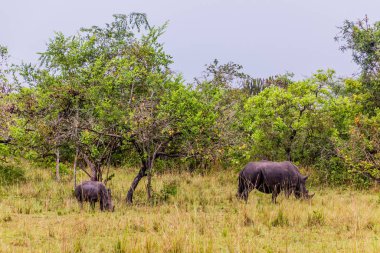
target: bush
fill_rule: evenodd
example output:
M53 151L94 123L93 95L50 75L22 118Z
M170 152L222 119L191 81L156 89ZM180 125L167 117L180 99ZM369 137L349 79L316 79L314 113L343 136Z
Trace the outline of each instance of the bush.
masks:
M319 178L319 182L323 184L323 183L327 183L331 185L337 186L342 185L347 185L348 183L352 183L352 176L349 172L344 163L339 157L331 157L323 159L324 158L322 158L318 160L315 166L317 170Z
M9 165L4 165L0 164L0 184L3 185L8 185L21 182L25 180L25 172L20 168Z
M168 200L170 196L175 196L177 193L178 184L177 181L172 181L166 184L165 183L160 193L160 196L163 201L167 201Z
M344 160L338 157L334 157L329 159L320 159L315 166L317 170L317 174L319 178L319 183L324 184L329 184L333 186L347 186L349 185L354 187L357 189L367 189L373 185L373 180L365 176L363 173L356 169L353 169L350 164L346 164Z
M162 202L167 202L170 198L170 196L176 196L178 191L178 182L175 180L174 180L167 183L164 183L163 187L159 193L153 193L153 203L156 204Z

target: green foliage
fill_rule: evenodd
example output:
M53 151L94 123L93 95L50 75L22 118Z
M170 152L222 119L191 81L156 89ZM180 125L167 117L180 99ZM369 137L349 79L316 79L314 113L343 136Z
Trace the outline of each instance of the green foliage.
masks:
M4 94L8 94L12 89L12 84L9 79L9 75L11 71L8 61L9 58L8 49L7 47L0 45L0 95L2 99Z
M367 181L372 177L379 178L380 176L379 172L380 152L380 110L378 109L373 117L370 117L360 114L355 117L354 124L350 126L348 138L345 142L341 140L337 142L338 153L344 162L346 166L356 179L357 185L363 187L369 186ZM370 175L370 178L365 178L364 175Z
M13 112L15 108L12 98L12 92L14 91L15 85L12 79L13 67L9 65L8 61L9 57L7 47L0 45L0 155L3 159L11 153L11 147L8 145L11 139L10 134L10 129L13 125L14 121Z
M176 180L171 180L167 182L165 182L163 183L162 188L158 191L153 193L152 200L151 198L151 203L155 205L157 204L169 202L171 199L171 198L176 196L178 192L178 187L179 189L180 183Z
M24 64L16 68L8 64L8 49L0 45L0 158L5 161L13 156L26 158L54 169L56 158L60 158L59 170L67 174L75 156L90 167L93 179L101 179L104 165L141 166L138 179L148 174L148 197L151 186L151 178L154 172L162 172L171 168L203 171L221 167L235 170L248 161L261 159L276 160L289 160L315 169L320 182L338 185L353 183L362 188L368 187L371 179L380 180L379 168L380 88L379 63L380 23L369 24L367 19L357 22L345 21L336 40L343 42L342 51L352 50L354 61L363 69L360 78L338 79L333 70L318 71L309 78L293 82L291 73L265 78L254 78L243 72L243 66L232 62L221 64L217 59L207 66L202 77L187 85L181 76L171 71L172 57L166 53L160 39L166 28L166 24L160 27L152 27L144 13L132 13L128 15L114 15L114 21L101 27L95 26L80 29L75 35L67 36L59 32L50 39L36 66ZM165 200L176 191L169 186L159 193ZM24 78L21 82L16 76Z
M70 164L62 163L62 161L59 165L59 168L60 174L65 175L71 175L72 173L72 165ZM56 166L55 162L51 162L49 168L50 166L50 168L53 174L56 170L55 166Z
M322 157L315 163L315 167L318 171L319 182L324 184L337 185L348 185L351 181L355 181L341 158L332 156L333 157Z
M380 105L380 59L380 22L375 22L374 24L370 24L368 19L366 16L364 19L356 22L346 20L340 29L340 33L335 39L344 43L341 47L342 51L352 50L352 55L354 62L360 66L362 70L361 80L363 84L359 87L359 92L366 97L364 109L366 113L372 114L374 107L379 109Z
M0 184L3 185L8 185L18 183L25 181L25 174L24 170L18 167L12 166L13 165L8 165L0 164Z
M361 66L362 72L359 80L347 80L344 88L342 92L343 96L351 102L350 110L354 113L345 124L345 135L333 139L337 148L337 153L352 176L358 187L366 187L369 185L368 180L373 179L378 180L379 176L379 168L380 148L379 144L380 114L380 55L379 51L380 43L380 21L370 25L367 16L363 19L356 22L346 21L340 29L340 33L336 39L344 43L341 48L342 51L351 50L354 62Z
M334 81L334 72L330 70L326 72L320 71L310 79L289 84L287 88L282 88L275 86L269 87L265 89L259 94L248 99L244 105L244 110L241 121L243 129L247 133L250 149L250 156L272 160L295 159L310 163L314 161L319 154L322 147L327 141L332 132L332 125L331 118L324 108L329 102L331 96L330 94L329 83Z
M170 196L174 196L177 195L178 189L178 182L174 180L166 184L164 184L164 185L160 192L161 199L164 201L166 201L168 200Z
M28 137L17 139L25 146L34 150L39 149L38 153L49 153L65 146L71 146L80 151L80 155L84 158L96 177L101 176L101 166L109 160L113 153L122 148L121 138L127 138L133 134L130 117L138 106L154 93L158 95L164 91L164 84L171 81L168 70L168 65L171 61L169 56L164 53L158 39L165 27L154 28L149 26L145 14L133 13L129 15L114 15L114 21L103 28L94 26L90 28L83 28L76 36L66 36L61 33L56 33L55 37L49 41L46 51L42 53L40 59L41 67L37 68L29 65L24 65L20 72L31 86L20 91L19 98L23 121L31 130L20 135ZM25 128L25 124L19 124L19 128Z
M375 22L372 26L369 22L368 18L366 16L364 19L356 22L346 20L343 25L340 29L340 33L335 39L344 43L341 47L341 51L352 50L352 54L354 62L358 64L363 70L365 74L370 74L375 73L379 71L380 56L379 52L380 38L380 22Z

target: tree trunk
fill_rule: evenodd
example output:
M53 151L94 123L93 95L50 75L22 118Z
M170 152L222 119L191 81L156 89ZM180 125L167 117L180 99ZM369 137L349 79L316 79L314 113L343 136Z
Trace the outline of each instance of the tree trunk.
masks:
M287 160L291 162L292 162L291 149L292 148L288 147L284 150L286 151Z
M58 181L60 181L60 172L59 168L60 162L60 155L59 150L57 147L56 154L56 181L60 182Z
M152 188L151 183L152 173L150 169L149 168L147 175L147 195L148 201L149 203L152 199Z
M79 153L79 148L77 143L76 146L76 151L75 155L73 168L74 176L74 191L76 187L76 177L77 161ZM76 110L75 125L75 138L78 139L78 130L79 120L79 116L78 103L76 106Z
M90 160L86 154L83 154L83 157L87 165L90 167L91 171L91 181L99 181L100 177L101 179L100 172L100 166L99 164L95 164L91 161Z
M94 181L100 181L101 183L102 179L102 173L101 166L100 164L96 164L96 180Z
M293 141L295 139L297 132L297 131L293 129L289 138L289 142L288 147L285 148L286 153L288 161L292 162L292 158L291 154Z
M78 153L79 151L77 146L76 151L76 153L74 159L73 171L74 177L74 190L76 187L76 173L77 163Z
M147 190L148 200L149 201L152 199L151 174L154 162L157 156L157 154L160 149L162 145L162 143L157 146L154 151L153 155L151 156L148 155L148 158L145 158L144 154L149 154L149 152L144 152L143 148L139 147L135 141L134 144L138 152L139 153L142 164L142 166L138 174L134 179L127 194L126 202L129 204L133 204L133 194L137 186L140 181L144 176L148 176L147 186Z
M126 200L127 204L132 204L133 202L133 196L134 192L140 181L145 175L146 177L146 172L147 168L146 163L143 163L143 165L136 177L134 179L127 194Z

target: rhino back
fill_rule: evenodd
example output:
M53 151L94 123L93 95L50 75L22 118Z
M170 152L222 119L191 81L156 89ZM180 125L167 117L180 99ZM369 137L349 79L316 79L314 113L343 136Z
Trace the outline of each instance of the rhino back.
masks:
M95 200L96 200L102 196L100 195L103 195L105 190L105 186L100 182L94 181L84 181L80 186L79 184L75 190L75 194L77 197L78 199L78 196L82 196L84 199L85 200L90 200L88 199Z
M299 181L299 176L300 174L297 168L291 163L286 161L284 162L278 162L263 161L259 162L254 162L249 166L261 171L264 177L266 184L270 186L283 183L285 181L295 186Z
M260 169L256 164L255 162L249 162L240 173L240 178L244 178L245 180L249 179L253 180L261 173Z

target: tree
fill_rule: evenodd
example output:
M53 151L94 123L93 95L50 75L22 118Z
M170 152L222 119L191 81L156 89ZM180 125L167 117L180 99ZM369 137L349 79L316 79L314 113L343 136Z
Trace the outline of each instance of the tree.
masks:
M236 82L236 78L240 78L244 75L237 71L241 68L235 64L220 65L215 60L207 69L203 80L197 79L194 87L185 86L180 79L171 77L167 82L157 83L154 92L145 100L137 106L131 116L132 125L129 140L134 145L141 160L142 166L138 174L135 178L127 195L127 202L132 204L133 192L142 177L148 176L147 188L148 192L148 199L151 198L151 188L150 184L153 168L153 164L156 159L181 158L191 159L197 164L209 165L222 157L230 146L238 139L231 126L234 122L236 112L239 106L239 99L240 90L233 87Z
M363 84L362 89L360 92L367 95L368 97L366 102L365 111L370 114L373 112L373 107L380 108L380 22L375 22L374 24L370 24L367 16L363 19L356 22L346 20L340 29L340 33L335 38L337 42L342 42L340 49L343 51L351 50L353 59L362 69L361 80Z
M154 51L153 45L159 29L152 29L148 31L148 35L137 38L137 34L143 29L151 29L144 14L133 13L129 15L114 15L115 20L103 28L95 26L88 28L84 28L76 35L67 37L60 33L56 33L55 37L48 43L46 52L41 53L40 67L24 65L21 74L30 86L20 93L20 100L25 102L23 113L24 123L28 125L23 129L29 129L44 140L50 140L43 134L52 133L51 141L37 143L45 149L58 151L62 145L74 147L75 157L79 156L83 158L91 169L91 173L86 172L94 180L102 180L102 166L109 160L112 153L121 146L120 140L124 131L128 131L128 126L122 123L131 107L131 102L135 95L145 92L144 80L152 69L144 64L147 57L159 58L159 52ZM45 131L41 128L41 123L52 131ZM30 101L35 101L34 106L27 106ZM32 95L32 100L28 99Z
M361 68L361 74L359 80L348 80L343 90L343 96L353 101L356 109L355 114L351 117L351 121L347 123L348 129L346 136L336 139L337 153L352 174L363 174L372 179L378 177L380 169L379 158L379 124L380 92L380 21L370 25L367 15L364 19L354 22L346 20L340 30L336 40L343 43L340 50L344 51L351 50L353 59Z
M328 84L333 80L334 71L330 70L326 72L320 71L311 78L289 84L286 88L281 88L277 86L272 86L265 89L259 94L248 99L245 104L242 121L242 126L248 137L251 149L251 156L255 156L263 159L276 160L286 159L290 161L302 159L311 163L320 152L323 146L328 140L332 125L328 114L324 108L330 97L330 93Z
M152 197L151 180L153 172L154 163L157 158L168 157L184 157L189 154L184 150L182 141L186 138L186 134L181 124L180 120L188 121L178 114L179 111L183 115L183 110L174 110L181 107L185 101L190 101L187 99L192 99L190 90L184 87L180 79L172 80L168 80L155 85L151 95L144 100L140 100L140 103L135 104L134 110L130 113L131 128L126 141L131 143L138 155L141 162L141 168L132 183L127 195L127 203L132 203L133 199L133 194L140 181L144 176L148 176L147 191L149 201ZM180 104L173 103L177 97L181 98ZM188 117L192 115L190 111L184 115ZM184 104L187 107L191 104Z
M290 80L293 76L293 74L291 73L287 73L283 75L281 75L271 76L267 78L252 78L248 76L247 77L243 82L242 85L242 90L247 94L250 96L257 95L261 92L266 88L272 86L276 86L281 88L285 88L294 81Z
M347 141L337 141L337 145L338 153L345 163L351 173L355 174L359 173L367 176L371 179L380 178L380 131L379 133L380 125L380 111L376 110L376 115L370 118L360 114L355 117L354 121L355 123L349 128L349 137Z
M70 138L68 129L70 126L68 117L63 114L65 107L60 104L61 100L51 93L44 93L28 88L22 88L17 95L17 110L18 118L15 125L12 129L12 136L19 151L25 151L26 157L36 159L44 159L52 157L56 157L56 180L60 182L60 151L64 145L66 145Z
M41 54L42 67L38 68L27 66L23 72L31 87L28 91L35 95L36 105L25 114L27 123L33 125L33 131L40 132L36 126L44 121L52 130L54 125L53 119L60 119L59 130L53 131L54 135L64 136L60 141L79 150L79 155L91 169L91 180L103 180L102 167L112 158L112 154L119 149L129 153L136 154L141 162L141 169L132 183L126 199L131 203L134 191L142 177L148 176L148 199L152 196L150 183L155 159L161 157L181 157L190 155L185 148L196 142L197 129L204 125L203 111L199 112L201 101L195 96L196 92L185 86L180 78L173 74L169 67L172 61L170 56L165 53L162 45L158 40L166 26L156 28L145 25L146 34L139 34L140 28L130 24L130 16L117 15L114 22L107 24L105 28L95 27L83 29L75 36L66 37L59 32L49 43L47 50ZM196 103L197 106L189 106L193 111L178 111L178 105L170 102L180 96L180 102ZM31 121L28 115L33 115L33 109L38 116L48 120ZM51 143L45 143L41 146L56 147ZM184 121L192 124L183 125ZM138 34L133 33L135 27ZM34 101L29 98L24 101ZM212 114L212 109L206 111ZM136 15L140 18L146 16Z
M7 47L0 45L0 155L4 156L9 155L9 145L8 145L11 141L10 129L14 122L14 113L15 107L12 101L12 93L14 90L14 83L10 79L12 72L12 70L8 62L9 56Z
M196 84L200 85L199 84L205 81L211 82L213 85L218 86L222 88L228 89L235 88L239 87L245 79L249 78L249 76L242 72L243 66L239 64L233 62L229 62L225 64L220 64L218 59L214 59L212 63L206 65L206 70L205 70L201 79L195 77Z
M243 140L243 136L240 127L239 121L244 102L247 98L248 93L246 89L246 85L252 78L247 74L243 72L243 66L232 62L228 62L224 64L220 64L219 60L215 60L210 64L206 65L206 68L201 79L195 79L195 89L199 92L202 102L210 106L208 109L214 112L214 118L213 126L209 129L210 133L206 131L204 136L199 138L203 144L204 149L202 155L195 157L195 164L203 165L203 167L210 167L213 163L214 167L218 163L224 167L228 167L232 164L238 164L241 160L241 154L237 151Z

